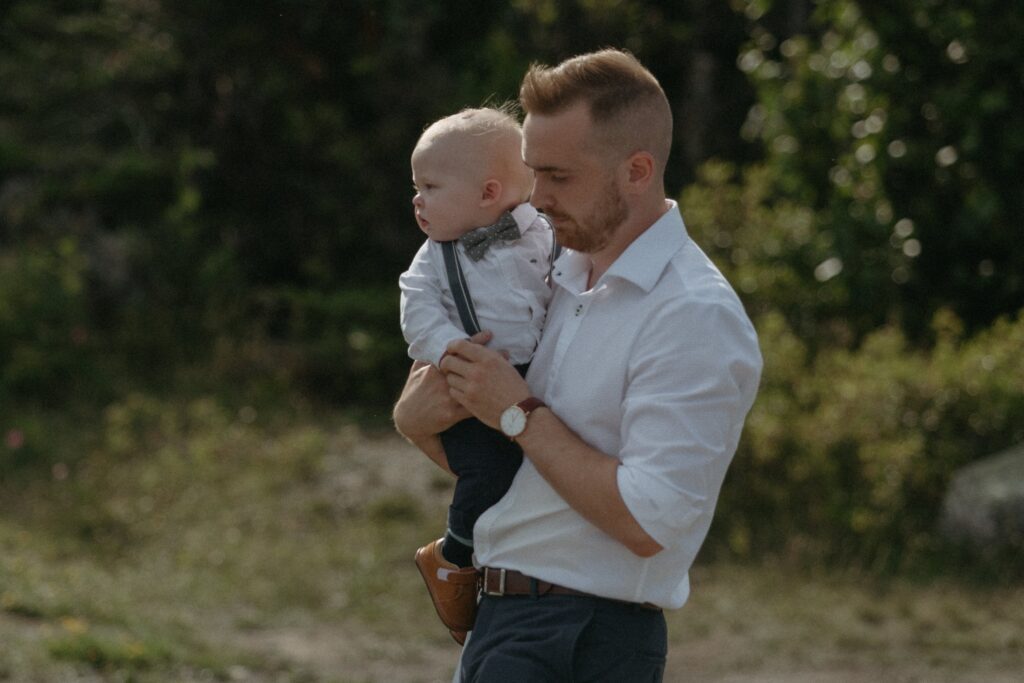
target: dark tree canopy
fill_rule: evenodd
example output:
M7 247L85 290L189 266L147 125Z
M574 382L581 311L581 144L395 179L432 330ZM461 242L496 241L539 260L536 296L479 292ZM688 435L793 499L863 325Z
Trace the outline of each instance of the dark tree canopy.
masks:
M332 328L347 339L357 318L375 340L397 334L388 294L421 239L411 219L408 155L424 124L462 107L515 99L520 77L531 61L550 62L611 44L631 49L658 75L668 94L678 124L667 184L673 196L689 186L697 203L712 192L698 182L703 164L714 158L742 171L726 182L742 184L755 171L765 207L806 211L785 237L752 233L740 249L741 236L711 214L712 249L747 270L745 293L764 310L776 308L807 338L845 328L828 339L853 344L879 325L895 321L918 343L929 344L929 325L936 311L951 308L973 333L1024 305L1024 255L1018 218L1024 198L1016 172L1024 151L1021 26L1024 9L991 2L919 3L864 0L608 1L438 2L276 0L252 4L143 0L42 3L14 0L0 9L0 278L46 291L47 306L15 287L0 295L2 357L75 354L109 349L139 368L205 357L216 339L261 335L305 343ZM323 355L353 351L339 339ZM26 387L36 371L13 372Z

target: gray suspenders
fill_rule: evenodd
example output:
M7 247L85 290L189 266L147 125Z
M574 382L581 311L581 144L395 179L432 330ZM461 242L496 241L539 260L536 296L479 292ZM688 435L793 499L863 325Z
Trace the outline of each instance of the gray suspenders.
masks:
M456 247L456 241L440 242L442 248L448 282L464 329L470 337L480 332L480 327L457 252ZM555 260L561 252L561 246L554 237L554 232L552 231L553 246L549 260L549 277Z
M449 286L451 291L464 329L469 336L477 334L480 329L472 301L456 249L456 241L441 242Z

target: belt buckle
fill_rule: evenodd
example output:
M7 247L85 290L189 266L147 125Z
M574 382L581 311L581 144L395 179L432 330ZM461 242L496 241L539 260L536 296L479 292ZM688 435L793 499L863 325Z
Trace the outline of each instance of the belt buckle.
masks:
M488 567L485 570L483 593L489 596L504 596L506 584L506 570L503 568L497 569L498 575L498 590L496 591L490 589L489 584L489 579L492 568Z

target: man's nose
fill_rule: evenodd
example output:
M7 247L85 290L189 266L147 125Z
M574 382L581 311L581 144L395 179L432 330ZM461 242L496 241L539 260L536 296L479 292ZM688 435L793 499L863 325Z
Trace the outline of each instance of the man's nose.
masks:
M412 201L414 207L418 208L422 207L423 203L422 197L418 192L413 196Z
M539 179L535 178L534 181L529 201L535 208L542 209L548 204L547 195L542 183Z

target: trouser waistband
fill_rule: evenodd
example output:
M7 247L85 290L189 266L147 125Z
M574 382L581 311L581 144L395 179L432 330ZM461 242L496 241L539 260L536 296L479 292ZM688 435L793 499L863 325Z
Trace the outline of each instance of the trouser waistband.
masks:
M651 603L638 603L603 597L548 582L528 576L518 571L498 568L484 567L481 572L481 592L485 595L498 597L503 596L527 596L538 597L546 595L569 595L600 599L660 612L661 608Z

